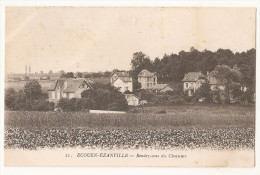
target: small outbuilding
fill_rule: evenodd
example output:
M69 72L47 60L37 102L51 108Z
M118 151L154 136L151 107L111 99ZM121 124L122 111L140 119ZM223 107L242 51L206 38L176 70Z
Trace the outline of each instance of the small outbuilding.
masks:
M153 91L158 92L162 92L173 91L173 87L168 84L157 84L153 86L152 89Z

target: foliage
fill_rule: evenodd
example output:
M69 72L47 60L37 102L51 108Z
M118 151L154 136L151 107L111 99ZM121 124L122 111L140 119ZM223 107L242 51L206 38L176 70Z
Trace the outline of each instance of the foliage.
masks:
M126 94L130 94L132 93L128 90L127 90L123 93Z
M5 107L10 109L14 109L15 107L15 101L16 97L15 94L15 90L13 88L9 88L5 90Z
M74 73L72 72L67 72L66 74L64 73L61 74L60 78L74 78Z
M37 98L33 98L31 99L27 97L24 91L15 92L17 91L15 91L11 88L5 90L5 108L11 110L17 110L36 111L53 111L54 109L54 103L52 102L48 102L41 94L37 95Z
M136 80L134 78L133 83L133 91L139 90L141 87L141 83L140 83Z
M144 69L157 73L158 82L165 83L177 82L181 82L184 77L184 74L190 72L196 72L200 71L205 75L209 72L213 71L217 65L227 65L229 68L237 66L241 73L239 80L242 86L251 89L255 93L255 75L256 53L256 49L251 49L245 52L237 53L239 52L234 53L228 49L219 49L215 52L209 51L210 50L199 51L193 47L188 51L181 51L177 54L164 54L162 58L157 57L153 59L141 52L134 53L131 62L132 69L131 74L135 80L137 80L137 76L140 71ZM238 77L232 75L227 72L225 76L237 79ZM237 80L234 81L237 82Z
M39 99L39 96L40 98L42 92L41 91L41 86L37 80L30 80L30 81L26 83L24 87L24 91L26 98L32 100Z
M148 101L148 105L152 106L157 105L176 105L183 104L187 102L185 98L186 97L183 92L184 91L175 90L177 91L170 91L158 93L156 93L144 90L140 90L142 91L139 91L137 96L141 97L142 100L144 100ZM174 93L177 92L179 93Z
M83 75L80 71L78 74L77 72L76 78L83 78Z
M212 73L212 76L215 77L219 85L220 84L224 89L218 92L222 93L220 95L220 99L222 103L229 103L231 93L230 93L234 88L236 86L240 83L242 76L241 72L235 67L233 68L228 67L230 66L222 65L221 65L216 66L216 67Z
M201 85L195 92L193 95L193 98L197 101L202 98L206 98L205 99L206 102L210 102L211 101L211 97L210 90L211 92L210 87L210 85L208 81L207 81Z
M95 106L93 106L93 108L103 110L112 110L119 111L124 110L122 111L128 110L128 105L124 95L114 87L108 84L102 84L96 83L92 85L93 89L89 89L84 91L81 93L81 97L95 102Z
M140 72L144 69L148 69L150 72L152 67L152 62L149 57L144 54L145 53L139 52L135 52L133 55L133 57L131 61L132 71L130 72L133 77L134 80L137 80L137 77Z

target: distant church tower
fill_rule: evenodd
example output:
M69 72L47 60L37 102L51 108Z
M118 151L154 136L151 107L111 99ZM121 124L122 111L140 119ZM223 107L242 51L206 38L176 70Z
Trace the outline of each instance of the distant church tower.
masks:
M29 75L31 72L31 66L29 66Z

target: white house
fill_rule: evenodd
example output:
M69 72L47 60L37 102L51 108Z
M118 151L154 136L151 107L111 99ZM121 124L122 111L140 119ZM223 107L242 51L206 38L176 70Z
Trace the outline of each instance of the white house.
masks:
M140 103L140 101L138 97L133 94L125 94L125 97L129 106L138 106Z
M157 84L157 77L156 73L152 73L145 69L141 71L138 75L138 82L141 83L141 89L152 89L153 86Z
M201 85L206 82L206 78L205 75L200 72L189 72L189 73L184 75L184 79L182 80L183 82L183 88L184 92L188 92L188 95L191 96L192 96Z
M85 79L81 78L76 79L74 78L70 78L66 79L59 79L54 81L54 82L48 90L48 99L50 102L54 102L56 105L60 99L63 98L70 98L68 99L75 98L81 98L81 94L84 90L92 88L91 86Z
M113 72L111 75L111 85L117 88L119 88L119 91L123 93L128 90L128 91L132 92L133 90L133 82L132 78L129 74L128 72L123 71L119 71L117 72Z

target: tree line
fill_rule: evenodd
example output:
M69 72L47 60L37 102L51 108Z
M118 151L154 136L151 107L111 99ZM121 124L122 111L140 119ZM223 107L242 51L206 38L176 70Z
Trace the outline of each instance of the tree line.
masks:
M181 51L177 54L164 54L161 59L157 57L152 60L149 56L142 52L135 52L131 61L132 68L130 72L134 79L137 80L138 73L145 69L157 73L158 82L163 83L176 82L181 82L185 74L191 72L196 72L201 71L205 76L209 72L213 71L217 65L226 65L233 68L236 64L240 70L242 74L241 84L251 88L255 88L255 76L256 54L256 49L251 49L247 51L239 53L239 52L234 53L229 49L219 49L214 52L208 50L200 51L192 47L189 51Z

